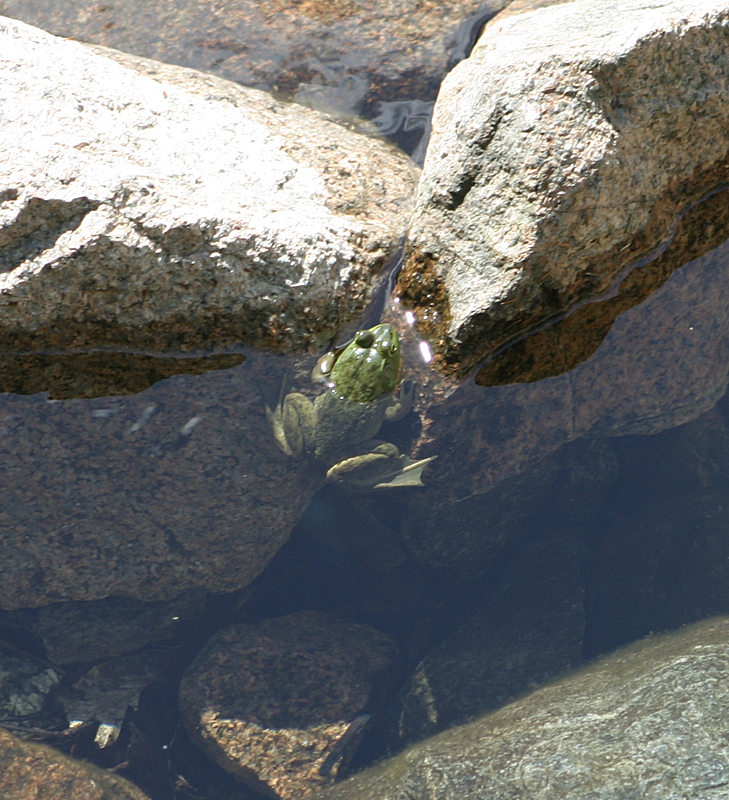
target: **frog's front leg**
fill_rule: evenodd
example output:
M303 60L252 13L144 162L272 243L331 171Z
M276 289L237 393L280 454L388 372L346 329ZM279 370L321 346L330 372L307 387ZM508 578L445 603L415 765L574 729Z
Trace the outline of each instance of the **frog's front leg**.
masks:
M403 418L412 410L414 398L414 384L409 381L402 381L399 392L397 396L392 398L392 401L385 410L385 420L392 422Z
M292 392L284 396L273 411L267 408L267 415L275 437L281 449L289 456L298 457L313 451L313 435L315 427L315 411L313 403L303 394Z

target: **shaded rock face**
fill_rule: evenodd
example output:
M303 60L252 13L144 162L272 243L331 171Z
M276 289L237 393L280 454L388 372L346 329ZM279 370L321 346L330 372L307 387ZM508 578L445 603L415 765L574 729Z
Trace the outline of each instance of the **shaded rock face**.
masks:
M148 800L147 795L123 778L89 764L72 760L52 748L19 739L0 729L0 796L14 800Z
M584 623L583 592L579 561L574 543L565 538L553 537L526 545L500 578L497 589L480 610L457 631L423 659L386 713L390 719L387 744L391 752L458 724L463 724L485 713L581 664Z
M0 614L0 630L6 629L11 633L22 629L41 640L49 661L62 665L113 658L157 642L164 642L189 633L200 623L205 607L205 592L193 590L171 600L154 603L146 603L123 597L110 597L95 601L58 603L44 606L38 609L24 609Z
M601 295L630 263L647 254L666 239L678 212L726 179L729 152L726 53L729 34L726 5L718 0L640 7L601 0L581 0L501 17L488 25L469 59L458 65L443 83L434 114L434 129L421 181L400 288L404 301L414 306L424 332L435 341L442 366L462 375L500 347L585 299Z
M214 636L183 677L180 689L180 708L189 734L218 764L264 794L294 800L332 782L347 752L356 745L367 718L360 715L368 701L373 675L388 666L394 653L391 639L367 626L334 621L319 612L306 611L254 625L237 625Z
M88 6L83 0L73 0L51 8L36 8L23 0L10 0L3 5L4 13L54 33L164 61L204 70L251 87L275 92L314 105L374 117L379 101L434 101L441 80L456 61L466 56L479 21L494 15L509 0L462 0L454 2L371 0L356 3L350 0L304 3L293 0L236 0L222 4L211 0L163 0L154 4L135 0L109 5Z
M614 654L582 672L540 690L480 720L446 732L321 794L327 800L403 800L414 797L425 800L454 796L468 800L528 796L536 800L572 797L614 798L617 792L633 792L652 800L713 797L729 783L729 748L725 735L725 705L729 698L729 619L718 618L666 636L647 639Z
M621 472L613 503L595 520L593 554L586 572L589 588L587 599L590 622L586 637L586 655L601 653L652 632L660 632L729 610L727 534L729 527L729 429L726 422L726 395L716 408L684 426L645 440L629 437L615 442Z
M599 509L617 479L618 465L610 440L583 439L566 446L519 474L505 480L492 490L437 509L430 508L426 497L419 506L413 505L403 521L401 535L410 556L420 565L447 575L455 584L476 580L486 575L498 558L517 547L546 524L578 524Z
M317 346L333 336L368 301L376 276L399 245L418 169L393 147L350 131L319 114L209 76L107 51L102 55L78 43L61 40L16 21L0 21L0 43L6 56L2 78L4 102L11 111L3 117L0 134L3 150L14 154L0 173L0 342L4 351L112 346L183 349L244 342L285 349Z
M0 511L0 606L6 609L34 607L67 600L94 600L116 595L144 600L168 600L192 588L223 592L240 589L256 577L285 541L323 477L281 454L272 436L256 386L255 357L236 368L195 376L180 375L158 383L138 395L54 402L39 394L28 397L4 395L0 404L0 455L3 466L3 502Z

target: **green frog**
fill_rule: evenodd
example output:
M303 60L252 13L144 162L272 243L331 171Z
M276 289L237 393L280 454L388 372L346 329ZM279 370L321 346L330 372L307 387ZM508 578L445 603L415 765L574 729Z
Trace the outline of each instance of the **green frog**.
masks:
M346 483L362 489L414 485L422 485L422 470L433 458L414 461L401 453L395 445L375 438L384 420L394 421L404 416L412 409L413 389L404 383L398 393L394 394L402 372L402 358L397 333L390 324L382 323L369 329L358 331L349 345L321 356L312 373L312 381L326 384L325 390L313 401L301 393L291 391L280 398L275 409L266 409L277 443L288 456L312 458L328 466L327 479Z

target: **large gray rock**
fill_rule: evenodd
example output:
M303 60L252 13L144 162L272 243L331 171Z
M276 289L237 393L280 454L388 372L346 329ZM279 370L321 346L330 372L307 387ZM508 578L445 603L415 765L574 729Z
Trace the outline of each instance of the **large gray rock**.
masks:
M489 24L470 57L450 73L441 87L400 286L404 298L416 309L423 330L436 344L441 365L461 375L499 347L584 300L602 294L626 268L665 240L678 213L729 176L729 73L726 69L729 9L725 0L668 0L643 6L622 0L579 0L497 18Z
M441 505L487 491L524 470L568 442L587 436L612 436L651 434L689 422L713 407L727 389L729 341L729 248L729 192L723 191L695 207L681 219L672 244L657 259L632 271L616 295L580 308L569 318L531 337L482 367L475 381L449 386L432 371L421 370L421 415L424 423L412 456L441 455L428 469L429 491L418 498L418 504Z
M540 690L484 718L439 735L319 795L324 800L433 800L452 796L464 800L502 800L526 796L533 800L610 800L635 796L651 800L708 800L725 795L729 779L729 744L726 737L726 705L729 700L729 618L718 618L666 636L645 640L618 652L582 672Z
M0 124L0 146L6 155L0 168L0 339L2 350L113 346L183 349L238 342L285 348L321 345L365 305L379 272L401 240L418 170L405 156L383 142L360 135L315 112L206 75L61 40L22 23L1 18L0 35L3 114Z
M422 371L421 401L422 431L411 455L420 457L440 454L427 471L428 491L414 498L417 506L447 505L490 490L533 465L568 442L587 436L618 436L654 433L689 422L713 407L727 389L729 339L729 246L725 243L678 269L640 305L629 306L636 295L643 299L641 269L634 274L637 287L631 286L626 303L605 301L619 316L605 327L600 320L601 337L595 336L587 313L587 323L546 337L541 352L554 354L565 363L559 342L589 343L596 351L568 372L545 380L519 382L518 355L513 379L506 385L481 385L469 382L441 387L437 373ZM698 209L688 237L702 242L706 230ZM671 248L647 269L671 260Z

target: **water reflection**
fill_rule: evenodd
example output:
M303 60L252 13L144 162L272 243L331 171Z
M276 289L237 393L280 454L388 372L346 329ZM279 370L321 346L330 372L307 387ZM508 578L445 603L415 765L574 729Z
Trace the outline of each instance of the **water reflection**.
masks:
M159 381L180 374L202 375L210 371L230 368L243 362L246 357L240 354L224 354L193 358L169 358L130 353L108 352L93 352L73 354L28 354L22 355L0 354L0 391L23 395L47 392L52 400L126 395L138 393ZM103 409L93 412L96 417L103 417Z

